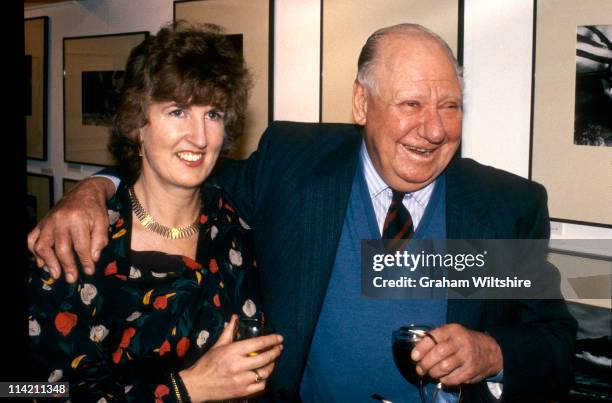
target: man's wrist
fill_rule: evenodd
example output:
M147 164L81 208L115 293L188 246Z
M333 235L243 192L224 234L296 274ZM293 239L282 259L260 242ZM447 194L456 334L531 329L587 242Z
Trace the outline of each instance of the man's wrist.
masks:
M103 173L108 170L105 170L107 169L97 172L90 177L95 178L102 178L107 179L109 180L112 187L113 187L111 197L119 188L120 183L121 185L121 179L111 174ZM108 196L107 192L104 193Z
M491 368L489 372L488 377L497 377L503 370L503 354L500 346L496 339L489 334L485 332L485 337L489 340L491 347L492 351L489 357L491 357Z
M117 187L112 177L104 175L94 175L89 179L92 184L101 192L106 200L111 199L114 195L117 189Z

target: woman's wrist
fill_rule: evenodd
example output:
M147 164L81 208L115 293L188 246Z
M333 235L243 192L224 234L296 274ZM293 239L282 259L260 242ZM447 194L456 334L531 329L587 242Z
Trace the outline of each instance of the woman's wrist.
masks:
M176 372L170 374L173 381L173 386L175 389L175 394L178 393L179 397L177 397L177 400L182 399L182 403L192 403L191 397L194 393L195 387L194 381L190 375L191 373L188 369ZM204 401L207 399L198 399L195 401Z

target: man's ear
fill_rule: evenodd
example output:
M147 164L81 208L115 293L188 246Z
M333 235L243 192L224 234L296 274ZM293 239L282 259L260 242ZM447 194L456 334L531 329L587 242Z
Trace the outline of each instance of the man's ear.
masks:
M355 80L353 87L353 91L352 108L353 118L355 123L362 126L366 124L367 107L367 103L368 95L367 90L362 84Z

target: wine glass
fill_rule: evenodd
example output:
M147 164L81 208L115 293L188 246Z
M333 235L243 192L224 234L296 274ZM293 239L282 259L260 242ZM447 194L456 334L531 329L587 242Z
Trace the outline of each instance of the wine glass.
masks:
M416 325L412 324L408 326L403 326L392 332L392 349L395 364L402 376L410 383L417 386L421 403L426 403L426 390L424 386L425 379L416 372L416 364L411 358L412 351L417 343L425 337L430 337L435 344L438 343L430 333L431 327L424 325ZM442 383L438 382L430 400L431 403L435 403L438 395L440 391L443 387ZM461 388L459 388L459 394L458 401L461 401Z
M239 314L238 323L234 330L233 340L237 341L257 337L264 335L269 333L265 325L265 317L263 312L258 312L251 316L247 316L243 314Z
M261 336L266 335L271 333L270 329L266 326L264 312L258 312L251 316L247 316L241 313L238 318L238 322L233 331L233 341L238 341ZM246 398L233 400L232 403L248 403L250 399ZM256 356L259 352L256 351L248 353L249 356Z

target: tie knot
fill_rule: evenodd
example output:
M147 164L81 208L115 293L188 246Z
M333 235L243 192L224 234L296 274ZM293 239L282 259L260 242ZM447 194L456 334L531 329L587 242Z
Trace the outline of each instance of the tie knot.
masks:
M393 189L392 190L392 202L401 202L403 199L405 195L405 192L400 192Z

